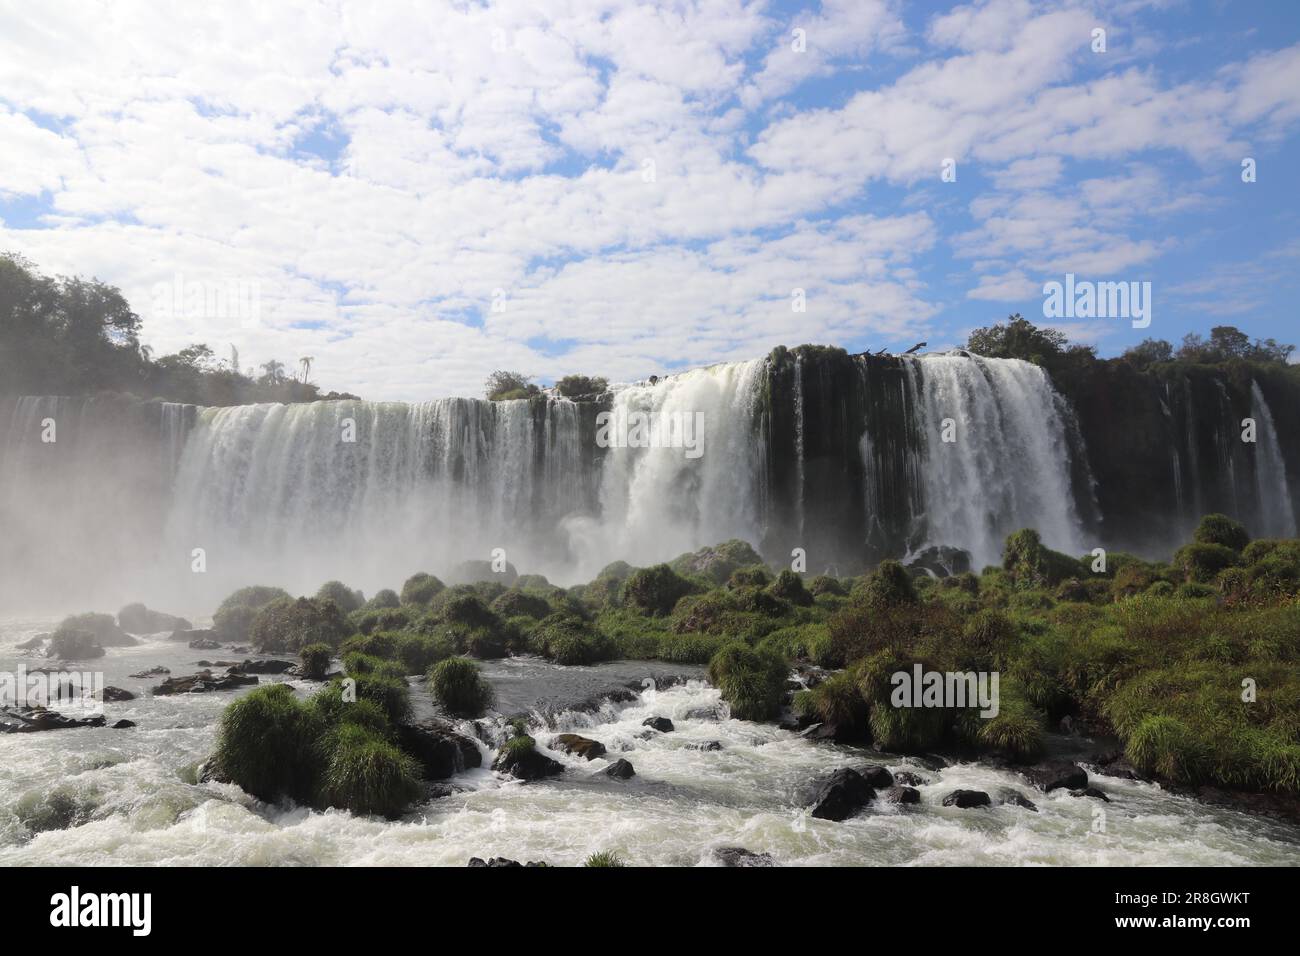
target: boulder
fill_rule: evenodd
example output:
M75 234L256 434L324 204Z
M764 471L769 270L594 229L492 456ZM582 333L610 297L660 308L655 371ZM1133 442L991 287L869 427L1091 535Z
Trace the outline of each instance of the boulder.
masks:
M602 756L606 753L606 748L600 742L571 733L565 733L557 736L551 740L549 745L551 749L560 751L589 760Z
M741 847L721 847L713 849L712 856L724 867L734 868L747 867L773 867L777 865L771 855L767 853L756 853Z
M156 666L143 671L128 675L132 678L141 679L156 676L170 675L170 670L162 666Z
M917 773L909 771L900 771L893 774L894 783L900 786L904 786L917 787L925 784L926 780Z
M625 759L619 758L612 764L603 771L604 775L617 779L624 780L629 779L636 774L633 765Z
M1090 786L1083 788L1068 790L1071 797L1088 797L1100 799L1106 802L1110 802L1108 796L1102 791L1095 787Z
M153 694L157 696L226 690L259 683L257 676L236 673L228 673L224 675L215 675L208 669L195 674L182 677L168 678L153 689Z
M884 791L883 797L886 802L892 804L920 804L920 792L911 786L892 786Z
M1011 787L1001 787L996 791L996 805L1012 805L1035 812L1039 812L1037 806L1019 791Z
M915 558L905 566L912 576L925 576L941 578L954 576L971 571L971 554L960 548L940 545L926 548L917 554Z
M73 718L39 707L0 707L0 733L24 733L94 727L103 727L106 722L105 717L101 715L83 718Z
M492 766L493 771L503 772L522 780L529 781L563 773L564 765L540 752L532 745L525 746L506 744L499 752Z
M136 723L127 719L120 719L112 725L112 729L128 729L136 726Z
M200 638L189 642L188 647L192 649L202 649L206 650L213 649L217 649L221 646L219 642L215 640L206 638Z
M845 768L836 771L820 784L814 796L811 813L814 818L841 821L850 817L875 798L875 792L863 777L854 770Z
M1071 790L1087 788L1088 782L1087 773L1080 767L1071 761L1058 760L1045 762L1025 769L1024 773L1034 785L1046 792L1061 788Z
M248 674L280 674L289 671L295 667L295 662L280 660L246 660L241 663L233 666L231 672L237 671Z
M943 758L932 754L914 755L908 758L910 762L915 764L930 772L938 772L942 769L948 766L948 762Z
M982 791L963 789L957 789L945 796L942 801L943 805L948 807L969 808L990 806L991 802L988 794Z
M398 745L421 765L423 778L427 780L444 780L467 769L481 767L482 755L475 741L442 722L430 720L411 724L402 724L397 727Z
M670 719L660 716L645 719L642 723L642 726L649 727L662 733L672 732L674 729L674 724Z
M135 694L118 687L110 686L106 686L103 690L101 699L105 702L123 702L135 699Z
M868 765L857 769L858 773L865 779L868 785L875 789L881 789L893 786L895 782L893 775L888 769L879 765Z
M469 860L467 867L487 867L491 868L502 867L508 868L515 867L522 867L522 864L516 861L501 857L494 857L487 861L477 857L474 857Z
M718 708L715 706L704 706L692 708L683 715L683 719L690 720L694 720L715 721L720 719Z
M211 629L175 629L170 635L169 640L190 642L205 639L211 640L217 637L215 630Z
M192 624L184 618L149 609L143 603L135 603L122 607L117 616L117 624L124 631L134 634L152 634L166 631L187 630L192 629Z

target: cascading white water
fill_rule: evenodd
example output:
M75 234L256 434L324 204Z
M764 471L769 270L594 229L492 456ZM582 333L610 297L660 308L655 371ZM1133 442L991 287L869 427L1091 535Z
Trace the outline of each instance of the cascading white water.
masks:
M1271 411L1257 382L1251 381L1251 414L1257 425L1255 475L1258 493L1257 498L1260 515L1261 533L1282 537L1296 537L1297 526L1287 478L1285 464Z
M924 449L920 479L923 485L927 545L950 545L970 551L976 568L999 560L1005 536L1021 528L1034 527L1048 546L1074 554L1084 550L1081 525L1071 486L1067 431L1054 390L1043 369L1023 361L958 355L936 355L911 362L919 397L918 422ZM945 420L950 420L952 441L945 441Z

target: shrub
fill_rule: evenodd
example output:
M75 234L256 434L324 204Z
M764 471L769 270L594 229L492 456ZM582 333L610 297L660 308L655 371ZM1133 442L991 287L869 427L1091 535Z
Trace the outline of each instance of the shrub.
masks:
M376 592L366 604L366 609L375 610L394 609L400 607L401 603L400 598L396 591L389 589L382 589Z
M784 569L779 574L776 579L766 590L768 594L797 606L810 607L814 602L813 595L805 588L801 577L789 569Z
M319 785L318 800L330 806L339 807L358 814L374 814L392 818L399 816L421 796L420 771L416 761L392 744L363 727L353 724L344 724L328 735L324 766Z
M1079 562L1070 556L1045 548L1036 530L1022 529L1009 536L1005 542L1003 556L1003 567L1016 588L1037 588L1055 586L1070 577L1081 577L1084 571Z
M352 590L338 580L331 580L322 585L315 597L321 600L332 600L345 614L349 614L361 608L365 602L364 594L359 590Z
M120 628L112 615L92 612L69 616L63 619L55 630L55 634L70 632L88 632L101 647L123 646L132 646L138 642Z
M701 579L702 587L723 585L737 568L763 565L762 559L747 542L737 539L732 539L721 544L681 555L671 562L671 569L684 577Z
M808 589L812 595L817 596L827 595L840 596L846 596L846 591L837 579L828 575L817 575L809 582Z
M544 575L536 574L524 574L517 577L514 587L524 590L548 590L551 586L548 580Z
M1139 769L1179 783L1193 783L1200 779L1205 757L1204 748L1184 723L1170 716L1156 715L1142 720L1133 731L1126 744L1125 753L1130 762Z
M771 582L772 578L766 567L758 565L736 569L730 576L726 586L731 589L750 587L764 588Z
M88 660L106 655L105 649L97 642L93 633L86 631L59 628L51 637L47 655L51 657L66 661Z
M730 704L732 716L738 719L759 721L771 719L778 712L789 671L785 658L769 650L756 650L741 642L732 642L722 647L709 662L709 677L711 682L720 689L722 698Z
M258 610L276 600L292 598L288 592L276 587L260 586L249 586L235 591L224 600L215 612L213 628L223 640L242 643L249 640L252 625Z
M564 377L557 382L556 389L561 396L574 400L594 400L608 390L608 381L604 378L573 374Z
M260 652L294 652L309 644L322 643L334 648L353 632L351 626L336 604L329 600L280 598L262 607L257 613L249 637Z
M535 652L564 665L589 664L613 658L615 647L612 641L591 627L589 623L574 615L564 612L557 612L544 618L530 633L530 644Z
M404 582L400 596L401 604L429 605L432 600L445 589L445 585L437 578L422 571L413 575Z
M230 704L221 716L215 755L216 763L222 774L254 796L268 802L287 796L304 801L309 800L317 770L314 741L323 727L315 711L300 704L287 684L275 683L256 688Z
M369 634L376 631L397 631L408 627L415 621L415 606L391 608L364 608L355 612L349 616L349 621L360 634Z
M918 598L911 577L899 562L888 560L882 562L866 580L859 593L862 602L869 608L876 610L883 610L918 603Z
M482 675L477 664L467 659L452 657L437 664L428 672L428 685L431 693L448 713L462 717L480 717L491 706L495 698L492 687Z
M1007 658L1017 638L1016 627L1004 613L995 609L986 609L980 611L966 621L962 631L963 639L957 662L962 668L988 671L999 667Z
M1177 597L1185 599L1197 599L1210 598L1216 596L1216 591L1211 587L1206 585L1193 582L1188 582L1178 587L1175 593Z
M1234 552L1241 552L1250 542L1249 535L1242 524L1222 514L1215 513L1203 516L1193 534L1193 541L1202 544L1215 545L1227 548Z
M805 713L815 715L818 720L835 725L839 734L860 736L868 732L869 708L858 689L856 675L851 671L845 670L834 675L810 690L804 703Z
M668 616L681 598L692 592L694 588L688 581L666 564L660 564L655 566L636 570L623 582L622 593L624 602L643 613L658 616Z
M320 680L327 674L332 656L332 650L329 645L322 643L314 643L304 646L300 651L300 657L304 676L313 680Z
M386 713L375 701L367 699L350 699L351 694L345 694L342 678L336 678L323 687L309 699L306 705L314 711L324 732L343 724L353 724L360 726L387 740L393 738L393 728Z
M438 612L438 619L447 623L464 625L470 628L484 628L500 630L500 619L483 601L477 594L457 588L441 602Z
M411 706L409 688L404 677L382 669L370 671L354 671L349 667L349 677L355 681L355 693L358 701L364 700L373 701L384 713L392 724L404 723L411 715Z
M628 866L614 851L603 851L594 853L587 857L583 864L584 867L609 867L620 868Z
M1234 551L1223 545L1211 543L1192 543L1182 547L1174 554L1174 565L1186 581L1201 583L1213 580L1219 572L1236 564L1237 556Z
M434 664L455 655L455 646L450 636L445 634L423 634L403 633L397 635L396 655L407 674L416 674L425 672Z
M1044 744L1041 719L1027 707L1008 706L1012 703L1005 701L998 714L991 718L980 718L979 743L1005 754L1012 760L1028 763L1038 760L1044 752Z
M508 590L496 598L491 605L491 610L502 618L509 618L523 615L540 620L551 613L551 605L545 598L516 588Z

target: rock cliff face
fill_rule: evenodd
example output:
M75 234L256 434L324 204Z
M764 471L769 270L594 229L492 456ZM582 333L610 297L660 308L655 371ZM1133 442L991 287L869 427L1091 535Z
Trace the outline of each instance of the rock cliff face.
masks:
M154 593L137 585L144 571L158 578L157 590L208 585L197 607L255 579L309 589L334 576L364 585L402 579L416 570L446 571L467 558L487 560L502 547L511 565L564 582L590 579L611 560L646 565L734 537L750 541L777 564L804 548L809 572L853 573L879 560L943 546L967 550L975 568L998 560L1005 536L1033 526L1051 548L1078 554L1098 546L1167 555L1205 512L1234 515L1257 536L1295 536L1300 500L1300 377L1282 367L1161 365L1142 373L1121 362L1091 362L1052 376L1030 363L953 353L920 357L852 356L838 349L805 346L749 362L725 364L617 389L594 402L546 397L510 402L450 399L418 404L348 401L208 408L117 398L0 398L1 601L103 581L111 605ZM208 577L192 573L195 548L204 550ZM43 441L48 421L56 423L57 441ZM116 575L135 587L107 587ZM659 430L636 432L638 420ZM602 412L615 424L602 432Z

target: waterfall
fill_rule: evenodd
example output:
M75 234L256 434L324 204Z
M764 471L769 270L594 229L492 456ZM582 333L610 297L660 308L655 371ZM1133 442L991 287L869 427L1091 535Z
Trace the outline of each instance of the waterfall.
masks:
M1258 383L1251 380L1251 416L1255 419L1257 429L1255 471L1259 515L1257 533L1277 537L1296 537L1297 525L1282 452L1271 412Z
M920 475L925 507L925 545L952 545L970 551L976 568L999 561L1005 536L1023 527L1036 528L1048 546L1074 554L1084 551L1083 533L1070 481L1071 451L1055 391L1042 368L1021 361L960 355L937 355L915 360L920 382L919 426L924 434L925 451ZM944 422L949 419L953 441L944 441Z

